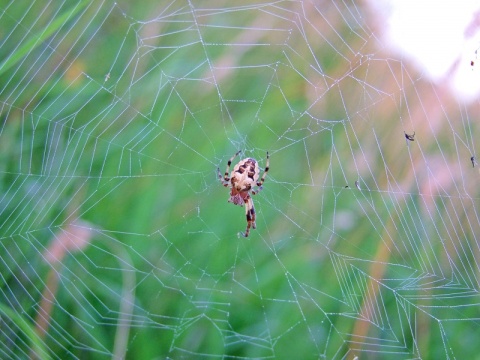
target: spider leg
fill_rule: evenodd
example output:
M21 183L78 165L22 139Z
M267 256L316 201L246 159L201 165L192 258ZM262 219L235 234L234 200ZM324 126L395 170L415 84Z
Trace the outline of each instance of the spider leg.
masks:
M225 179L224 175L222 175L219 168L217 168L218 176L219 180L221 181L223 186L228 187L230 179L231 178L227 177Z
M228 187L229 185L230 179L229 175L230 171L230 167L232 162L237 155L242 151L240 149L237 153L230 158L227 164L226 170L224 175L223 178L219 168L217 168L219 178L222 182L223 186Z
M249 195L245 200L246 207L245 205L246 215L247 225L245 233L243 234L244 238L249 236L250 228L256 229L256 222L255 224L256 216L253 201L253 200Z
M258 188L250 190L252 191L250 192L254 195L258 194L263 188L263 186L258 186Z
M261 181L257 181L257 185L259 188L258 190L254 192L254 194L258 193L261 189L261 187L263 183L264 182L266 177L269 170L269 154L267 151L267 157L265 169L263 174L260 180Z

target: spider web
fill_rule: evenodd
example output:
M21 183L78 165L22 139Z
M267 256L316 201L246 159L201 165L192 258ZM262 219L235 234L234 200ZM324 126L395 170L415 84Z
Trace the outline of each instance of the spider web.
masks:
M1 4L0 125L0 359L129 358L472 358L478 354L480 249L477 236L480 230L478 176L475 154L479 102L459 100L445 85L432 82L430 76L386 45L378 15L366 2L263 1L177 1L135 4L121 1L13 2ZM270 169L261 194L254 196L258 226L247 239L239 236L246 226L244 210L227 202L228 192L217 179L216 168L224 169L229 158L241 148L243 157L254 157L263 169L267 150L270 154ZM408 142L404 133L415 136Z

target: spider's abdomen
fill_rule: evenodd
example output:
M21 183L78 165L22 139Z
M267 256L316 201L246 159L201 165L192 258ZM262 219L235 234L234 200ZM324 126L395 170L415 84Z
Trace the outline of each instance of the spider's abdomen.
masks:
M234 167L232 176L238 179L236 182L241 181L245 182L251 180L254 184L258 179L259 175L259 171L258 164L256 160L252 158L247 158L242 160Z

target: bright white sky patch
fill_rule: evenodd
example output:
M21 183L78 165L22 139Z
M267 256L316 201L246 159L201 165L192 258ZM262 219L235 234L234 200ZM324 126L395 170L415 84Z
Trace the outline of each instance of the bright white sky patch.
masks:
M386 15L385 23L387 27L385 33L385 39L387 44L415 63L435 82L443 82L448 85L456 96L467 100L471 100L480 94L480 49L477 60L474 52L480 47L480 2L476 0L446 1L422 0L393 0L385 1L371 0L372 5L377 8L382 8L381 13ZM472 60L476 63L472 68L471 64Z

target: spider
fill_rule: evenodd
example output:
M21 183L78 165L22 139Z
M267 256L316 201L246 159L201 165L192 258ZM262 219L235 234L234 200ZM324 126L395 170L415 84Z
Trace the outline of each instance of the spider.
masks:
M219 179L225 187L230 187L230 197L228 201L233 203L233 204L242 206L246 203L245 210L247 225L246 230L243 236L248 238L251 226L254 230L256 227L255 218L256 218L254 205L250 193L256 195L261 189L269 169L269 154L267 153L265 169L262 176L258 182L260 172L258 164L256 160L252 158L245 158L236 164L229 176L230 167L232 162L242 150L240 150L229 159L224 176L220 172L220 168L217 168ZM253 189L254 185L258 187L258 189Z

